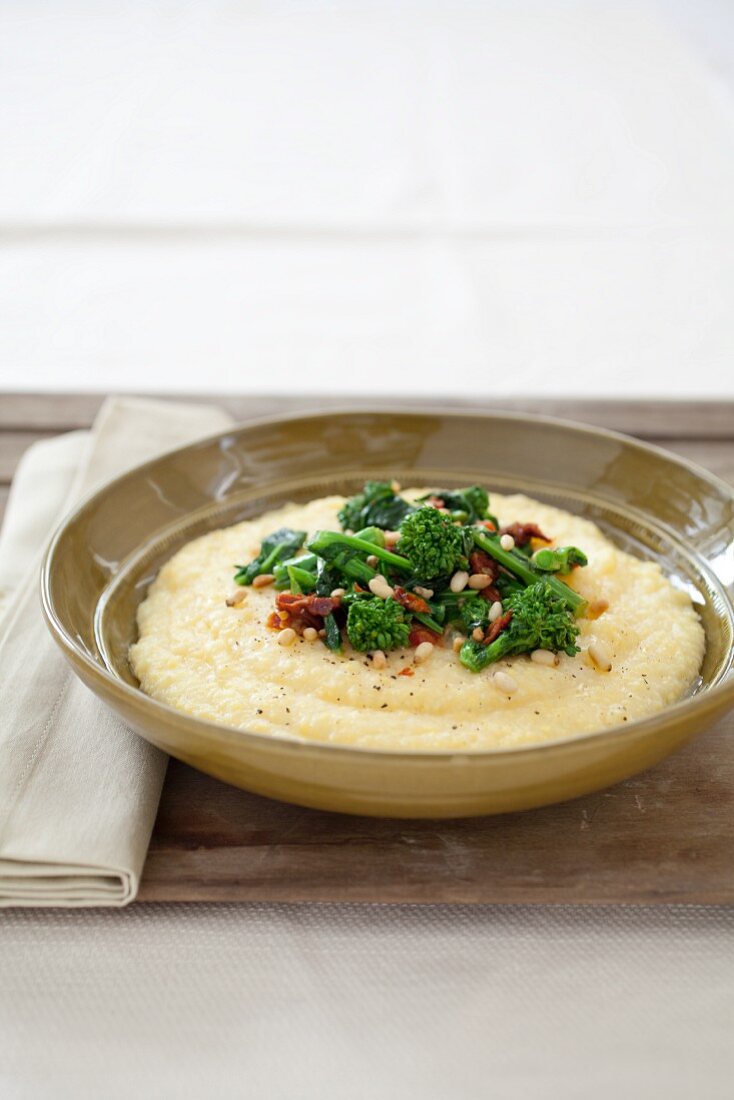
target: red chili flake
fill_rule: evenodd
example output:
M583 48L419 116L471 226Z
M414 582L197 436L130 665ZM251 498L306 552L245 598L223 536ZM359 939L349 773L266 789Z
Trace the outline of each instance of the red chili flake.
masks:
M442 645L443 637L422 625L416 624L411 627L409 638L409 642L410 646L415 647L424 642L429 642L434 645Z
M499 563L494 560L485 550L477 549L470 553L470 564L471 572L475 574L485 574L495 581L499 573Z
M403 676L413 676L414 672L413 668L407 666L400 670L398 675Z
M488 530L493 532L497 530L496 525L490 520L482 520L478 521L477 525L483 527Z
M276 611L272 611L269 615L266 621L266 626L271 629L276 630L280 630L289 624L289 616L285 613L281 615Z
M479 592L480 597L491 603L499 601L501 597L498 589L493 585L488 585Z
M431 614L431 609L427 602L421 597L414 593L406 591L403 587L395 585L393 589L394 599L405 608L414 613Z
M496 639L502 631L506 629L510 622L513 616L513 611L510 609L493 623L489 627L484 639L484 644L488 645Z
M517 546L525 546L529 542L531 538L537 538L549 544L553 540L545 536L537 524L533 523L514 523L501 529L500 534L508 534L513 537Z

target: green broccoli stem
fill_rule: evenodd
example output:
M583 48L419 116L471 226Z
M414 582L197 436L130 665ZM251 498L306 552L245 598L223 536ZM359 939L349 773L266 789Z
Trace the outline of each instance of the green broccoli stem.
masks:
M302 592L310 592L316 587L316 578L314 574L309 571L300 568L296 566L288 566L287 571L288 580L291 592L297 593Z
M354 537L369 542L374 545L381 547L385 547L385 536L383 531L379 527L371 526L355 532Z
M443 626L436 622L436 620L425 614L417 612L411 612L414 618L434 633L441 635L443 634Z
M493 557L499 564L529 585L537 583L541 578L532 570L524 557L511 551L506 551L501 548L498 539L488 537L477 529L471 529L471 535L475 544ZM562 600L577 618L585 614L588 605L586 600L553 574L541 577Z
M472 639L467 639L462 646L459 653L460 662L472 672L480 672L491 664L501 659L513 651L513 645L506 634L500 634L490 645L486 645L482 642L477 642Z
M374 542L355 536L350 536L340 532L318 531L306 545L309 551L324 558L324 551L333 553L335 548L341 546L364 552L367 555L373 555L400 571L408 573L412 571L411 563L407 559L392 552Z
M313 553L289 558L277 564L273 570L275 577L275 589L287 588L289 584L289 568L295 568L298 576L302 573L309 573L311 580L311 585L305 591L310 591L316 582L316 573L318 565L318 558Z

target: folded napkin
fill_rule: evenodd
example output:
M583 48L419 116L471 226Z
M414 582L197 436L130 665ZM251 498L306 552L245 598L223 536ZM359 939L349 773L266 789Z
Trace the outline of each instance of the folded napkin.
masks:
M132 732L75 677L50 636L41 616L38 575L43 546L59 519L79 499L113 477L163 451L225 428L232 422L224 412L213 407L116 398L105 403L91 432L77 432L33 446L21 462L11 493L0 546L0 597L17 585L0 624L0 905L53 905L58 906L123 905L135 898L164 777L167 757Z

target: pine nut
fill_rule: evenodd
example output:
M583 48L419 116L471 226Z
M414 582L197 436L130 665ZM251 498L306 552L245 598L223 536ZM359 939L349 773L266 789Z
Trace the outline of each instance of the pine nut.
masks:
M507 552L511 551L515 546L515 541L512 535L507 534L503 534L500 538L500 545L503 550Z
M313 642L318 639L319 633L317 629L312 627L306 627L303 632L304 639L308 642Z
M493 623L502 616L503 612L502 602L498 601L494 601L491 606L488 615L489 622Z
M425 663L429 659L433 652L435 646L430 642L426 641L421 643L416 647L414 655L414 663L419 664Z
M381 670L385 668L387 663L387 659L385 653L381 650L375 650L372 654L372 666L374 669Z
M385 543L386 547L390 547L395 545L399 541L400 537L400 532L396 531L386 530L384 533Z
M461 635L457 635L454 639L452 645L453 650L456 654L461 649L466 639Z
M475 590L480 590L486 587L492 583L492 579L488 574L476 573L468 577L468 588Z
M401 484L396 480L394 478L391 484L392 491L396 494L401 491Z
M610 650L604 642L594 639L589 645L587 652L592 662L602 671L610 671L612 667L611 654Z
M278 632L277 639L278 644L282 646L291 646L295 641L297 636L295 630L289 626Z
M537 649L531 652L531 660L535 663L547 667L556 667L559 663L559 658L557 654L545 649Z
M368 565L374 569L378 564L379 558L373 554L368 556L366 560Z
M503 693L509 695L515 692L518 686L515 680L507 673L501 670L497 670L492 677L493 682L496 688Z
M472 637L474 641L481 642L484 638L484 632L482 627L477 626L472 632Z
M377 596L383 599L387 599L393 597L393 590L383 575L379 574L376 577L371 579L368 584L369 589Z
M247 598L247 588L243 586L237 586L227 598L225 603L229 607L235 607L242 603Z
M273 583L276 575L268 573L266 574L262 574L255 577L252 583L252 588L261 588L269 585Z
M450 590L454 593L459 593L466 587L469 580L469 576L468 572L459 570L453 575L450 582Z
M420 586L415 586L414 590L416 594L427 600L431 599L434 594L434 590Z
M344 596L346 591L344 588L336 588L330 592L330 596L333 598L339 598Z

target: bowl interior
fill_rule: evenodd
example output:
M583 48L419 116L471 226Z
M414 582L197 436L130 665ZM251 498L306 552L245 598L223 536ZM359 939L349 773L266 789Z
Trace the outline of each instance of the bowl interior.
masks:
M706 655L692 695L709 689L731 674L734 615L732 585L734 578L732 493L726 486L674 457L613 434L530 417L365 413L361 411L276 421L245 427L166 456L123 477L81 507L59 533L49 558L47 583L52 612L77 647L119 679L138 687L127 660L129 647L136 637L136 611L162 564L186 542L210 530L239 522L289 501L303 501L331 493L351 493L370 477L397 477L403 484L456 485L478 482L499 492L522 492L595 521L622 549L660 563L666 574L689 593L706 631Z

